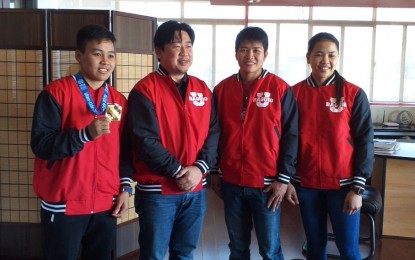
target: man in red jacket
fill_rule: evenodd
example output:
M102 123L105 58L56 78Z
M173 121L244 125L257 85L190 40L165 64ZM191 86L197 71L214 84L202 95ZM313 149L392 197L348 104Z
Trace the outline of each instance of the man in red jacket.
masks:
M291 176L295 175L295 168L298 138L297 127L298 118L296 103L292 90L285 81L264 69L263 64L267 56L268 42L267 34L260 27L246 27L237 36L235 46L236 58L240 67L239 72L225 79L216 86L214 92L217 102L218 115L221 128L221 136L219 146L222 184L216 176L212 176L212 187L224 199L225 220L230 240L230 259L250 259L250 252L251 232L254 225L257 235L260 255L265 259L284 259L279 235L280 223L281 203Z
M31 137L31 147L35 157L33 182L34 192L41 200L41 224L44 231L47 259L76 259L82 243L82 259L111 259L116 232L116 219L122 216L128 209L128 192L119 192L120 183L119 167L120 135L127 107L126 98L106 82L115 68L115 36L105 28L97 25L88 25L79 30L77 36L77 49L75 53L80 68L78 74L53 81L40 93L35 105Z
M220 132L215 107L212 103L212 94L206 83L186 73L193 62L193 45L195 38L194 30L187 24L169 20L159 27L154 37L155 50L160 64L157 70L139 81L134 87L128 97L129 107L122 144L123 162L121 172L124 180L137 181L135 201L135 209L139 215L140 229L139 233L140 259L163 259L169 247L169 259L193 259L193 251L197 246L201 231L206 208L205 179L209 169L217 163L217 145Z

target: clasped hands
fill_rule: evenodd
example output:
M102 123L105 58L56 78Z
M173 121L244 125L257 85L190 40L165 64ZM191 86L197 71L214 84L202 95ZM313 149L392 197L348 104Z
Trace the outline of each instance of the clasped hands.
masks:
M179 173L175 176L176 178L176 183L180 190L184 191L185 192L189 192L193 191L200 182L202 178L202 173L198 167L194 166L189 166L182 168Z

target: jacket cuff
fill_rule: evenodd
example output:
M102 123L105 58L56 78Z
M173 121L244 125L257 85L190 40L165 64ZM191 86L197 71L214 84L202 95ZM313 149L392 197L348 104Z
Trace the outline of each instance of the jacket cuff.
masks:
M88 131L87 128L83 128L85 129L82 129L78 132L80 140L82 143L86 143L91 141L93 140Z
M365 188L366 180L364 177L358 176L354 176L352 185L357 186L363 188Z
M172 177L176 179L178 179L176 176L182 169L183 168L180 164L178 168L173 174Z
M203 173L201 174L206 174L208 172L209 168L207 164L202 160L198 160L194 163L194 167L195 166L200 169L200 171Z
M290 181L290 176L280 173L278 175L278 182L285 184L288 184Z
M124 187L127 186L131 187L133 185L131 185L133 181L132 179L127 177L124 177L120 179L120 187Z

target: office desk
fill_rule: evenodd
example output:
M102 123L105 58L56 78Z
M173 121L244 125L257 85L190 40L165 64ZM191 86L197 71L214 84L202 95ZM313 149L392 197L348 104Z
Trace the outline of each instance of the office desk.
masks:
M415 239L415 140L410 140L406 142L399 142L400 149L393 154L385 155L375 154L375 163L371 181L372 185L378 188L382 195L383 201L383 207L380 214L380 221L378 221L378 232L380 236L402 237Z

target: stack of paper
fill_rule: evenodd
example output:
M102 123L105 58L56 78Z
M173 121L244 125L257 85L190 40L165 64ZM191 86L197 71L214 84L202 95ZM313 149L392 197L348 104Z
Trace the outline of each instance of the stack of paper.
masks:
M395 140L397 139L374 139L374 147L375 153L379 153L390 154L394 153L395 151L399 149L399 143Z

